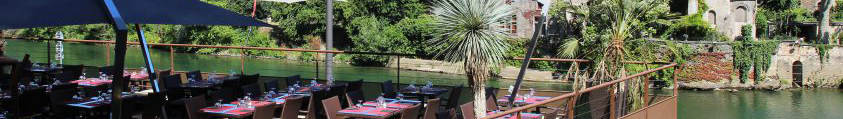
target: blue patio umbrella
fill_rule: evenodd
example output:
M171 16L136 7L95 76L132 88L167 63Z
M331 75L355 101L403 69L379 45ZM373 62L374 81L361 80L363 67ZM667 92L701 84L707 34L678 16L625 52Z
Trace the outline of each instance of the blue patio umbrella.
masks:
M193 25L216 25L239 26L272 26L266 23L197 0L0 0L0 22L0 29L11 29L90 24L106 23L111 24L116 32L116 42L114 64L115 79L112 88L113 92L112 109L112 118L122 118L120 110L122 86L126 81L122 76L124 67L128 27L128 24L170 24ZM139 25L135 25L140 39L148 71L153 81L155 77L154 68L149 57L148 46ZM153 84L157 91L157 82Z

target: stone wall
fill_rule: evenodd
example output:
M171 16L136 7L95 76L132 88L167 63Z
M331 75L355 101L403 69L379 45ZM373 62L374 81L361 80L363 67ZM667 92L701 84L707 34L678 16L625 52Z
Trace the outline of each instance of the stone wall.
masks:
M776 55L772 57L772 61L771 66L765 75L769 78L778 79L790 80L794 79L793 74L793 69L794 63L798 61L802 64L803 85L833 85L843 78L843 70L840 69L843 67L843 47L837 46L828 51L829 57L822 62L820 60L820 56L818 55L815 47L808 45L800 45L793 42L784 42L780 44Z
M831 86L839 84L843 77L843 70L841 70L843 66L843 47L839 46L834 47L828 51L829 57L821 62L815 46L809 45L802 45L787 41L783 41L779 45L775 55L771 59L771 67L762 75L769 79L773 79L784 80L789 82L793 82L793 69L794 63L798 61L802 64L803 85L818 86ZM711 58L709 57L702 57L714 53L723 54L718 59L729 61L722 61L730 63L733 61L733 52L730 44L719 42L679 42L689 44L699 55L695 57ZM704 69L707 67L722 67L714 65L723 65L721 64L712 64L710 60L708 63L695 63L692 61L685 65L686 66ZM719 75L737 75L734 71L729 73L718 71ZM715 79L730 80L721 76ZM710 81L710 77L705 79Z

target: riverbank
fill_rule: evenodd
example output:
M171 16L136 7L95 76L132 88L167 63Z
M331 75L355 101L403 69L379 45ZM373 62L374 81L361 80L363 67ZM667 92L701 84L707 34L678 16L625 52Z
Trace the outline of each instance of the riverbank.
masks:
M768 78L762 81L755 83L749 81L745 83L741 83L737 80L721 80L717 82L708 81L704 80L700 81L682 81L678 82L682 90L698 90L702 91L715 90L754 90L775 91L791 89L815 88L820 89L843 89L843 79L837 80L821 80L817 82L811 84L805 85L799 85L792 82L790 80L774 79Z
M442 61L421 59L405 58L399 59L393 59L388 63L387 67L392 68L399 68L405 70L432 72L444 73L453 74L464 75L465 73L461 63L453 63ZM567 82L563 80L554 80L553 71L545 71L533 69L527 69L524 76L524 80L542 82ZM517 79L517 76L520 71L518 67L507 66L500 69L498 73L492 75L501 79Z

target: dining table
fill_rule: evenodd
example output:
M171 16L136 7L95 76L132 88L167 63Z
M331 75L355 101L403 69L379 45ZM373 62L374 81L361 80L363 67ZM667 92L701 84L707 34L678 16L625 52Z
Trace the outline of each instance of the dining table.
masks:
M264 101L272 102L276 104L275 106L278 107L283 107L284 103L285 105L286 100L296 98L305 98L310 96L310 94L304 93L293 94L285 93L276 93L278 94L270 95L271 99L266 100Z
M71 81L71 83L75 83L79 85L80 86L89 86L93 87L94 86L98 86L110 84L112 83L112 80L96 78L88 78L84 80L77 80Z
M419 101L425 101L425 100L438 98L442 95L448 92L449 90L445 88L437 88L433 87L429 88L418 88L413 86L409 86L407 87L401 88L401 90L399 90L399 93L405 96L414 97L421 97Z
M32 73L33 75L37 75L41 77L39 81L43 81L41 82L38 83L44 83L42 82L47 81L52 78L55 77L56 73L57 73L63 69L63 67L57 66L34 66L25 70L28 71Z
M222 104L219 106L212 106L201 109L201 111L205 113L215 117L230 118L241 118L248 117L254 114L255 110L255 107L259 106L263 106L273 104L273 102L265 101L253 101L249 102L254 106L246 106L238 105L238 101L236 101L226 104Z
M376 101L371 101L365 102L359 106L352 106L348 108L338 111L336 115L352 118L359 118L380 119L384 119L389 118L396 115L413 106L421 103L421 101L413 100L405 100L389 99L385 99L386 104L387 103L386 107L378 107Z
M91 109L108 107L111 103L111 101L112 100L103 98L96 96L97 97L78 98L67 101L66 104L67 105L71 107L75 107L85 109ZM143 96L143 94L130 92L123 92L122 94L122 98L134 98L138 97Z
M528 98L524 98L524 96L522 95L517 95L513 104L516 105L526 105L533 104L546 100L550 99L552 97L544 96L529 96ZM509 104L509 95L505 95L507 96L503 96L503 98L499 98L497 101L497 103L501 105L505 105Z
M541 119L543 115L538 113L522 112L520 113L521 117L520 119L537 119ZM519 119L517 116L513 115L506 115L501 117L495 118L498 119ZM490 115L503 112L502 110L493 110L495 111L490 111L486 114L489 115Z

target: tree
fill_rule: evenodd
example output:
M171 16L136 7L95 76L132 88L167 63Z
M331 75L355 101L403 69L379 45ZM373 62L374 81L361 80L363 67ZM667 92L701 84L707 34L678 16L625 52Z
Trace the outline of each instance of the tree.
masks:
M820 14L818 15L819 19L819 31L817 35L820 39L818 40L820 41L824 44L828 44L831 36L832 28L830 25L831 19L831 13L832 5L834 5L836 0L822 0L820 9L819 10Z
M462 62L471 89L474 93L474 113L479 117L483 117L486 115L485 98L485 82L488 78L490 65L500 65L509 46L505 41L507 33L505 28L501 27L505 21L510 19L512 15L510 7L501 0L442 0L434 3L433 12L436 19L434 23L435 29L437 31L433 40L436 45L442 46L437 56L449 62Z
M637 47L628 45L628 41L645 36L637 33L644 33L653 27L644 23L657 23L665 19L659 14L664 14L666 9L654 9L662 7L655 7L667 4L661 0L594 0L586 6L570 6L568 10L575 14L577 21L581 21L586 26L579 31L583 34L580 38L571 38L560 48L559 55L563 57L576 58L583 58L595 61L589 80L598 83L618 79L627 75L627 71L623 63L629 54L628 47ZM640 91L640 87L643 87L641 80L634 80L629 83L621 83L617 88L618 93L623 92L630 94L632 110L642 107L644 103ZM575 82L575 91L586 86L578 78Z

